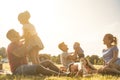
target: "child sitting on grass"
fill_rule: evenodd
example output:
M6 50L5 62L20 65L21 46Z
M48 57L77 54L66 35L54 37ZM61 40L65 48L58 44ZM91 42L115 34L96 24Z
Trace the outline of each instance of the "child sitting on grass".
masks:
M81 76L89 76L93 73L96 73L97 71L97 70L86 58L82 58L81 57L80 62L72 63L69 65L69 69L68 70L70 71L71 75L75 75L75 77L79 76L83 77Z

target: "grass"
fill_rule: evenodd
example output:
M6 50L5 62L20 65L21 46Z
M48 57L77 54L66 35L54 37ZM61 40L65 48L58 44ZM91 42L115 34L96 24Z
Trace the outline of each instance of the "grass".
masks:
M0 80L120 80L120 77L116 75L117 76L107 75L94 74L93 76L87 77L69 77L63 76L65 77L53 76L50 77L46 76L16 76L4 75L0 75ZM7 63L6 63L4 64L3 65L3 69L8 70L9 70L9 67ZM98 68L102 66L97 65L94 67Z

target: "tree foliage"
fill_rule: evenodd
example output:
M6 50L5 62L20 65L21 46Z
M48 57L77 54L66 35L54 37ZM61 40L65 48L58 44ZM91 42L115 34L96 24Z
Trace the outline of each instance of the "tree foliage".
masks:
M0 50L0 55L2 58L6 58L7 56L7 52L5 47L1 47Z

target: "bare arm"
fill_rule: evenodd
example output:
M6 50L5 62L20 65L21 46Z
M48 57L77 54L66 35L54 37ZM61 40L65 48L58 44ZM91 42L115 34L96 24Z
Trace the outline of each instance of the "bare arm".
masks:
M67 56L67 59L75 60L77 58L77 54L75 53L71 53L71 54Z
M118 51L113 51L113 58L110 60L108 64L112 64L113 63L117 60L118 56Z
M75 75L75 77L81 76L82 77L83 76L83 72L82 69L78 71Z

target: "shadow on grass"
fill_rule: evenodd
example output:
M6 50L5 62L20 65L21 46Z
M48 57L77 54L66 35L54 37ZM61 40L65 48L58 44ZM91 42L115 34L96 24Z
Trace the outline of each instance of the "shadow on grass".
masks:
M25 76L21 75L22 76L18 75L1 75L0 78L0 80L43 80L47 77L43 76L36 75L34 76L29 75Z

